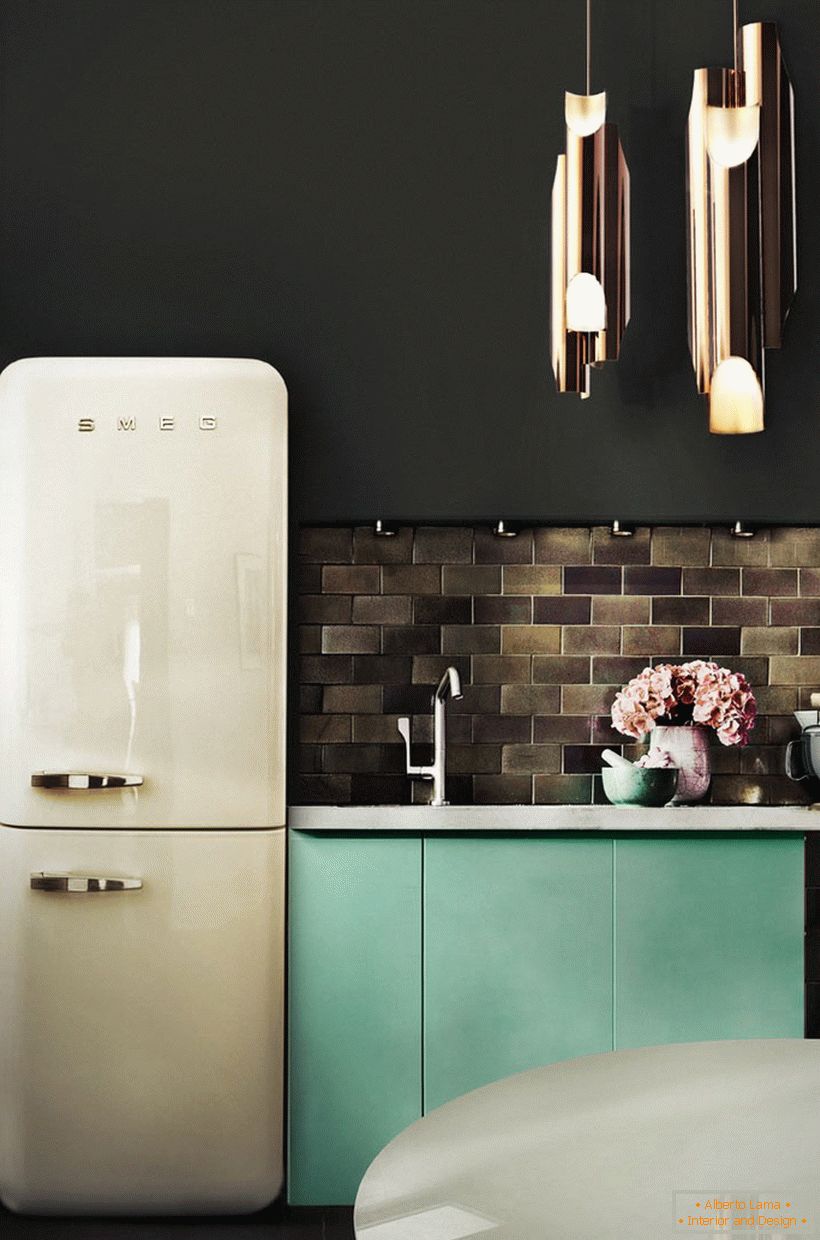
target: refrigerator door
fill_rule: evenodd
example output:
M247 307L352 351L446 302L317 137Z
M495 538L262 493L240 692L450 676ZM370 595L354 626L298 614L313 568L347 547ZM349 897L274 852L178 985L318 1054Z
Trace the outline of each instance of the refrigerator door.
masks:
M274 827L284 824L284 762L286 581L286 391L278 372L258 360L57 358L16 361L0 377L0 702L14 706L0 711L0 822L24 826L133 828Z
M54 832L0 828L0 1095L0 1196L7 1207L24 1213L101 1214L248 1212L274 1200L282 1184L282 1080L285 832ZM80 880L74 891L31 885L42 876ZM115 882L113 888L84 890L81 882L94 878ZM116 886L122 881L140 880L142 886Z

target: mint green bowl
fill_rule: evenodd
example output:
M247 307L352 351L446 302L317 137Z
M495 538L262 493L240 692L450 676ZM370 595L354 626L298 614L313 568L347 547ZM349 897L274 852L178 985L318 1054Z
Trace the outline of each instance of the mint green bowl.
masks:
M605 766L602 770L603 789L607 798L613 805L637 805L647 807L657 807L665 805L675 795L678 779L678 768L625 768Z

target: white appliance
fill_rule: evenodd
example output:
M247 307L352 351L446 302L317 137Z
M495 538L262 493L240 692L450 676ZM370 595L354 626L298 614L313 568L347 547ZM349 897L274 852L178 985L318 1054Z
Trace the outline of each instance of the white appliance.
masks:
M22 1213L211 1213L252 1211L274 1200L282 1184L285 822L286 390L279 373L258 360L55 358L17 361L0 375L0 1039L0 1200Z

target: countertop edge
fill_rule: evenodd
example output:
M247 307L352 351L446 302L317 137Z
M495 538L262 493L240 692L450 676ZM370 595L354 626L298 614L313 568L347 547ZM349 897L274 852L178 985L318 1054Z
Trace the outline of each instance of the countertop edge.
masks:
M558 806L550 805L453 805L434 808L422 805L371 805L365 806L301 805L288 807L288 825L292 830L370 832L411 831L429 833L440 831L576 831L733 832L756 831L801 833L820 830L820 813L803 806L764 807L758 806L706 806L649 808L629 806L585 805Z

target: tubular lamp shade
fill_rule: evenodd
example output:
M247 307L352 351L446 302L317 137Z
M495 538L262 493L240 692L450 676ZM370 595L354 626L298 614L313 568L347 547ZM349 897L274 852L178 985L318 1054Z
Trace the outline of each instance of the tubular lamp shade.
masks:
M599 281L590 273L580 272L571 279L567 287L566 298L566 322L568 330L579 332L594 333L605 330L607 310L604 291Z
M748 160L758 143L760 122L760 107L754 106L730 107L707 106L706 111L706 145L710 157L719 166L729 168L738 166Z
M709 399L710 432L717 434L740 434L761 432L764 428L763 395L760 383L754 369L745 358L730 356L719 364L712 377Z
M580 137L587 137L593 134L604 122L606 118L606 91L593 95L580 95L565 91L565 119L567 128Z

